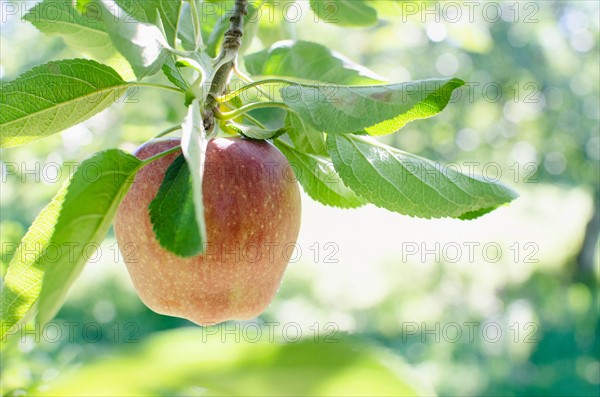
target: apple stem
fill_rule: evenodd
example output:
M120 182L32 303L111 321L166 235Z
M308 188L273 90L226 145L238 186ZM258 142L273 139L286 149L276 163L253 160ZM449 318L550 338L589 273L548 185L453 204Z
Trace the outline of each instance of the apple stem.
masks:
M153 137L152 139L155 139L163 137L168 134L175 131L179 130L182 128L181 125L176 125L164 130Z
M178 145L165 151L143 160L140 165L140 168L145 166L150 163L168 155L176 152L181 151L181 147L182 146Z

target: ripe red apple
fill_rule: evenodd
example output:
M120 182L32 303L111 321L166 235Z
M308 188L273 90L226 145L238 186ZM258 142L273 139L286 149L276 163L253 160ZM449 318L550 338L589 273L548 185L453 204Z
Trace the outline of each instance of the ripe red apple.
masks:
M155 237L149 215L148 206L156 195L168 167L181 152L169 155L149 164L138 173L131 188L118 210L114 224L115 233L133 283L142 301L151 309L158 313L185 318L201 325L213 324L232 319L241 320L251 319L264 311L273 299L295 246L300 226L301 206L299 189L288 161L278 149L266 141L257 141L240 138L216 138L208 144L203 184L203 195L208 245L204 254L189 258L181 258L161 247ZM178 138L148 142L137 149L134 154L142 160L180 144Z

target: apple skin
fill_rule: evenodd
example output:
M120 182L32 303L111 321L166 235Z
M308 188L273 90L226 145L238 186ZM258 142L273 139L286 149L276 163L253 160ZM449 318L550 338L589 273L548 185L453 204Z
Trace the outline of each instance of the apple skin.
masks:
M288 161L278 149L266 141L257 141L240 138L216 138L208 143L203 184L203 196L208 244L204 254L188 258L179 257L160 246L153 231L148 206L156 195L169 166L181 152L166 156L149 164L139 171L128 193L119 208L114 223L116 237L133 283L142 301L152 310L161 314L185 318L200 325L208 325L230 320L248 320L262 313L269 305L277 291L298 237L301 219L301 204L299 188ZM133 152L139 159L145 159L180 144L179 138L148 142Z

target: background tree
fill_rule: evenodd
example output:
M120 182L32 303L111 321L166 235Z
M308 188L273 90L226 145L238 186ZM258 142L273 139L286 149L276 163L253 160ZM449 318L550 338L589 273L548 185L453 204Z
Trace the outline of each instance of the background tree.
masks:
M399 133L379 138L383 143L447 164L472 165L474 170L489 177L500 166L504 182L513 185L522 196L515 204L467 224L460 221L421 221L368 207L342 213L305 201L301 262L291 265L278 298L257 323L266 331L265 322L298 323L310 339L316 322L318 335L346 341L346 332L355 334L350 345L365 344L364 355L337 343L331 347L315 343L272 345L220 342L221 332L207 345L203 338L211 331L170 330L189 324L150 313L139 303L114 256L112 233L102 245L104 256L96 263L89 263L56 319L66 337L33 345L35 330L21 344L17 335L2 346L2 393L23 389L34 392L81 394L89 388L122 395L136 390L145 394L200 393L198 386L233 394L276 392L280 394L342 394L357 390L356 379L372 394L431 394L431 389L405 384L417 374L441 394L535 394L594 395L598 389L597 270L574 273L572 269L597 268L593 220L583 235L594 208L591 198L598 189L599 142L598 129L597 5L592 2L501 4L474 8L474 21L465 20L469 7L461 3L462 23L445 3L353 2L350 10L341 2L311 2L314 9L325 5L317 23L306 2L263 2L260 20L245 27L253 41L244 41L243 54L264 54L239 63L246 74L284 73L277 62L260 63L266 54L278 54L272 43L290 39L321 43L324 55L333 49L374 72L330 73L344 84L369 84L375 81L403 81L458 76L466 82L461 94L437 117L406 125ZM105 112L77 127L27 146L2 150L3 177L1 226L4 272L18 242L39 211L49 202L76 162L97 151L116 146L126 151L181 121L186 114L179 94L135 87ZM2 27L2 63L2 82L14 81L23 72L51 60L81 57L80 49L91 55L93 40L78 41L78 34L25 16L44 33L60 33L60 37L45 37L8 11L9 19ZM213 12L201 27L210 56L216 56L228 20ZM477 333L474 340L468 340L466 322L499 324L504 335L494 344ZM497 243L504 251L497 263L480 252L469 262L464 243ZM112 49L98 55L128 82L136 77L123 57ZM105 361L102 357L112 355L126 357L135 354L140 371L158 367L151 384L136 380L129 361ZM216 360L207 352L227 349L232 352L225 376L212 373ZM261 109L251 114L274 131L284 112ZM99 325L103 335L68 332L68 322ZM390 349L413 367L401 377L405 367L396 361L391 376L387 365ZM155 14L124 2L120 5L137 18L157 19ZM463 338L452 343L449 324L460 324ZM452 242L463 248L461 260L452 261ZM440 242L439 258L423 252ZM303 364L304 384L291 382ZM187 363L176 351L197 352ZM104 382L124 373L130 382ZM193 43L193 24L188 21L187 41ZM319 57L300 54L301 64ZM68 376L68 368L82 365L83 369ZM169 84L158 76L147 81L158 84ZM297 19L292 12L297 4L303 12ZM336 23L323 22L335 11ZM182 367L174 367L168 359L178 360ZM135 350L126 342L142 342ZM104 38L103 23L95 26Z

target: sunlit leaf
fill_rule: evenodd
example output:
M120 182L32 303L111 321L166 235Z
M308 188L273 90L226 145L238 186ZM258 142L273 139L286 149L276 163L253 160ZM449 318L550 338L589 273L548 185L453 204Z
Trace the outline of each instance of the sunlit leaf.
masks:
M333 166L330 160L314 155L304 153L295 149L281 140L276 140L275 144L279 148L289 161L296 176L307 194L313 199L326 205L343 208L356 208L366 204L365 200L355 194L352 190L345 186Z
M116 51L103 23L97 18L82 14L74 7L72 2L61 0L44 0L31 8L25 16L24 19L30 22L43 33L59 35L63 38L67 45L77 50L104 58L109 56Z
M12 327L19 328L37 300L41 290L44 271L47 264L43 257L44 248L49 247L64 200L67 186L65 185L56 195L48 206L42 210L30 227L10 262L1 288L0 325L0 339L4 340L6 334Z
M118 2L129 15L137 21L153 24L158 26L158 18L164 30L167 41L173 47L176 43L176 39L175 34L178 27L180 13L183 1L181 0L118 0Z
M189 89L189 85L187 81L178 67L177 67L173 57L169 56L166 60L162 68L162 70L166 77L176 86L185 91Z
M256 75L288 77L330 83L346 85L355 85L380 83L384 80L368 69L353 62L342 55L320 44L304 41L292 41L288 40L275 43L269 48L256 53L250 54L245 57L245 64L250 74Z
M199 233L199 253L203 252L207 242L207 232L204 211L202 184L203 179L204 165L206 158L206 152L208 144L208 139L205 132L200 108L200 104L198 100L194 100L188 109L188 113L182 125L182 132L181 147L191 175L191 185L193 202L194 204L196 223Z
M97 154L81 163L69 183L56 224L47 245L34 247L39 255L34 266L44 269L43 284L39 297L38 312L38 320L43 324L52 319L64 301L68 290L82 270L87 260L103 240L110 226L120 203L129 189L142 162L134 156L116 149L111 149ZM32 246L26 248L32 251Z
M432 117L443 110L450 100L453 91L465 83L457 78L447 80L428 80L398 84L366 86L312 85L296 84L281 88L282 99L305 121L318 130L330 133L351 133L364 131L372 135L385 135L395 132L411 121Z
M0 147L8 147L22 145L61 131L91 117L109 106L125 93L130 84L126 82L111 67L89 60L79 59L48 62L23 74L13 81L2 85L0 96Z
M263 339L249 341L234 334L224 336L223 329L206 329L182 329L159 334L137 345L131 345L123 352L111 353L110 357L95 358L93 362L64 373L35 395L92 395L112 396L135 395L188 395L201 392L205 395L254 396L405 396L432 395L433 391L416 378L413 372L401 359L385 349L340 334L325 342L326 335L320 335L318 344L312 337L294 343L268 342L267 330L259 328Z
M489 212L496 208L513 200L518 196L515 192L500 182L486 180L480 176L463 174L451 167L445 168L438 164L426 159L379 143L370 138L359 137L354 135L342 135L328 134L328 148L335 167L346 185L373 204L401 214L425 218L451 217L456 218L471 219Z
M322 21L336 25L347 27L369 26L377 23L377 11L361 0L310 0L310 6L313 11Z
M160 70L169 53L167 40L157 26L151 23L139 22L131 16L114 1L106 0L93 0L100 8L100 15L111 38L115 46L127 60L130 64L134 72L139 79L155 74Z
M301 119L294 113L289 112L285 121L288 135L294 144L295 148L302 152L324 156L328 156L324 133L316 130L309 123L303 123Z

